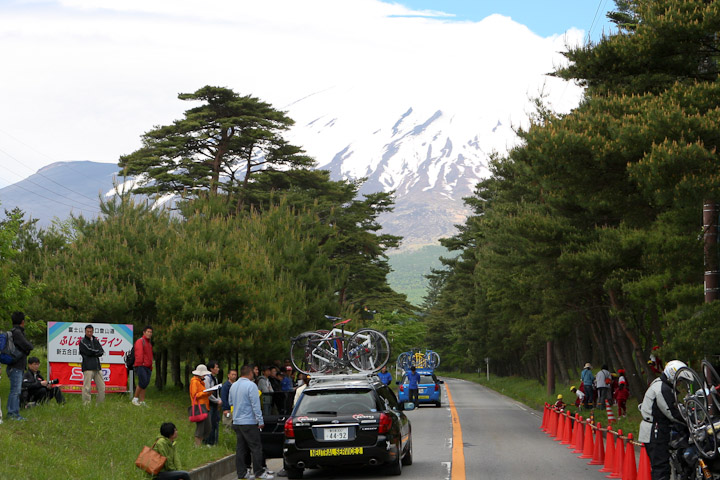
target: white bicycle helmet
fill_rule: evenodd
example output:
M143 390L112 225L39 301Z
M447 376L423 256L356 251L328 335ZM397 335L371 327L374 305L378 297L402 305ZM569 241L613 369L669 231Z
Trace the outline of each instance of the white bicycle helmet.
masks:
M670 382L674 382L677 371L688 366L684 362L677 360L672 360L667 363L663 372ZM692 380L692 376L690 376L689 380Z

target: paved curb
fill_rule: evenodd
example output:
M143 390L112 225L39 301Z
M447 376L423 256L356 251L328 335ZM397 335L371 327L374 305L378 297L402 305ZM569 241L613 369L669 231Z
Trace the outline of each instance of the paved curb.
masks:
M200 467L189 472L191 480L215 480L223 477L227 475L236 473L235 454L231 454L219 460Z

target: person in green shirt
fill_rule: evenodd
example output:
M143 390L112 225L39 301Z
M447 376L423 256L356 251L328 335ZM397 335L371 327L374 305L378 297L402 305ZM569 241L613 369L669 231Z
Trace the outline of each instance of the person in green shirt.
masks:
M167 458L162 471L154 478L158 480L190 480L189 473L181 470L180 462L176 452L175 441L178 436L178 432L174 423L166 422L161 425L159 435L153 449L161 455Z

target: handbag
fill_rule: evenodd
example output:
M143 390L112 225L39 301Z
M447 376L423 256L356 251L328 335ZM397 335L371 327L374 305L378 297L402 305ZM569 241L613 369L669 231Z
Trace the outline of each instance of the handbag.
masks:
M209 411L206 405L202 404L197 404L194 399L191 399L192 405L188 407L188 411L189 421L196 423L202 422L208 417Z
M154 450L154 446L158 442L156 441L152 448L145 445L135 461L135 465L142 470L153 476L158 474L162 469L167 459Z

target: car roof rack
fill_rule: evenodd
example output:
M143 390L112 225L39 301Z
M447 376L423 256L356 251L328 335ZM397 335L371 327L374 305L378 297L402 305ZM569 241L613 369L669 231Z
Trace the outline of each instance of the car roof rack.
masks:
M311 387L319 384L333 382L333 383L340 382L354 381L355 382L364 382L370 385L380 381L376 374L377 373L350 373L348 374L310 374L308 386Z

